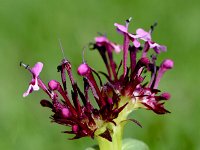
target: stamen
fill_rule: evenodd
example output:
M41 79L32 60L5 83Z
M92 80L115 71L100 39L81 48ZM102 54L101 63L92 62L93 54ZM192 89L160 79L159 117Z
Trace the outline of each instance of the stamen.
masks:
M132 19L132 17L128 17L130 18L126 20L126 23L130 23L130 22Z
M127 30L129 25L129 24L132 19L132 17L131 17L125 21L126 25Z
M22 66L26 68L24 69L28 69L29 67L29 65L24 64L21 60L20 62L20 68Z
M85 63L85 59L84 58L85 54L86 46L84 46L82 52L82 62Z
M155 27L158 25L157 21L155 21L153 25L150 26L150 34L152 34L152 32L153 32Z
M64 53L64 51L61 40L60 38L58 39L60 48L64 59L66 60Z

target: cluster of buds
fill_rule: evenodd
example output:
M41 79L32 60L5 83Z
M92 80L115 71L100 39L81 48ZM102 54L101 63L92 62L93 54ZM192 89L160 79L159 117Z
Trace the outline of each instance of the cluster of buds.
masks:
M35 90L36 92L40 88L48 95L51 100L41 100L41 105L45 107L49 107L53 113L51 117L53 122L71 127L71 130L63 132L76 135L71 139L75 139L87 136L94 138L96 136L100 136L112 142L112 126L118 126L128 120L133 121L140 126L139 122L133 119L126 119L131 112L140 108L144 108L152 111L158 114L170 113L165 109L163 101L170 99L170 94L166 92L159 94L158 85L162 76L165 72L173 67L173 61L169 59L164 60L160 65L156 65L156 58L159 53L166 51L166 47L157 43L152 40L151 35L154 29L155 25L151 26L149 33L140 28L136 30L136 34L132 34L128 30L130 20L126 20L126 25L121 25L116 23L114 24L118 32L123 35L123 45L119 45L108 40L106 36L103 35L96 37L91 49L96 49L100 54L105 65L107 72L96 71L85 62L80 65L77 70L78 74L83 77L84 88L82 91L75 81L73 76L71 63L67 60L63 59L57 68L61 75L62 84L55 80L49 81L48 86L44 84L39 75L42 70L43 66L42 62L38 62L32 68L22 63L20 64L32 73L32 78L27 91L22 95L25 97ZM123 58L121 62L117 64L114 60L113 53L118 53L123 50ZM155 50L149 59L147 54L151 49ZM100 74L106 77L106 83L102 83ZM72 88L71 95L67 88L67 84L71 84ZM147 82L145 78L149 73L151 77ZM66 76L68 76L71 83L67 83L66 82ZM96 108L91 102L95 100L97 104ZM91 90L93 97L88 96ZM142 56L136 56L140 51ZM130 64L126 63L129 58L130 60Z

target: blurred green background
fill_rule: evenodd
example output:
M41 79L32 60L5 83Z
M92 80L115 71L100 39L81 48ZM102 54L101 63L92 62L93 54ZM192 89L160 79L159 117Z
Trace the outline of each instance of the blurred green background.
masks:
M46 83L51 79L59 79L60 75L56 72L56 68L62 58L57 39L61 37L66 57L70 60L73 66L73 72L76 74L76 69L81 62L81 55L83 47L93 40L98 32L106 33L111 40L122 43L122 36L115 32L114 22L123 23L125 19L131 16L133 17L130 27L130 31L134 31L139 27L147 29L154 21L158 20L158 24L152 38L159 43L164 44L168 47L168 53L161 53L159 61L165 58L172 58L175 62L175 67L164 76L160 85L160 90L170 92L172 96L171 100L166 103L166 107L173 113L160 116L150 111L142 110L137 111L131 116L141 122L143 129L131 123L127 124L124 137L130 137L142 140L147 143L152 150L200 150L200 120L199 116L200 112L200 103L198 94L200 81L198 73L200 73L199 61L200 49L199 43L200 27L200 4L199 0L192 0L188 1L178 0L153 0L149 1L135 0L86 0L82 1L70 0L61 0L57 1L53 0L0 0L0 65L1 69L0 80L0 150L65 150L69 149L76 150L82 150L89 146L93 145L95 141L88 138L72 141L66 140L72 136L60 133L67 128L50 122L49 116L52 114L49 109L42 108L39 103L40 99L48 97L40 91L32 94L26 98L22 97L23 92L27 89L30 78L30 74L24 69L19 67L19 63L22 59L25 63L32 65L39 60L45 64L41 77ZM102 68L103 64L97 52L87 52L85 56L89 64L98 70ZM76 80L80 81L82 79L76 75Z

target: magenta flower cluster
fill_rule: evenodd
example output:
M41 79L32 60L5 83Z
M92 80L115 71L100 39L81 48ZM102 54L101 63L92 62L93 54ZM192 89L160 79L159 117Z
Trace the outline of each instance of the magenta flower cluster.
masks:
M125 25L121 25L116 23L114 24L117 30L123 37L123 45L117 44L108 40L106 36L99 36L95 38L92 48L97 50L101 56L106 68L107 72L96 71L85 62L80 65L77 70L78 74L83 77L84 90L81 90L75 81L73 76L71 63L67 60L63 59L57 69L61 74L62 84L55 80L49 81L48 85L45 85L39 76L40 72L42 71L43 65L41 62L37 62L34 67L31 68L23 63L20 63L29 70L32 75L32 79L27 90L23 95L25 97L35 90L36 92L40 88L48 95L51 100L41 100L41 104L42 106L51 108L53 114L51 117L54 122L71 127L71 131L65 131L65 133L73 134L75 135L73 139L89 136L93 138L95 136L95 132L107 123L111 123L117 125L116 119L117 119L120 113L131 103L132 108L128 109L134 110L141 108L151 110L158 114L162 114L169 113L169 111L165 109L163 101L170 99L170 94L165 92L160 94L158 87L160 80L165 72L173 67L173 61L169 59L164 60L160 65L156 65L156 58L159 53L166 51L166 47L153 41L151 36L154 26L152 26L149 32L142 29L137 29L135 34L128 31L128 28L130 20L127 20ZM121 52L123 52L123 58L120 63L116 63L112 54ZM98 135L111 141L110 131L108 129ZM72 88L71 95L67 88L67 84L71 84ZM106 77L106 83L102 83L101 79L101 75ZM93 106L91 101L95 100L98 106L97 108ZM66 83L66 75L69 78L71 83ZM152 76L148 81L144 78L148 75ZM151 56L146 54L152 49L153 49ZM89 97L89 91L92 92L93 97ZM130 64L128 63L128 59L130 59Z

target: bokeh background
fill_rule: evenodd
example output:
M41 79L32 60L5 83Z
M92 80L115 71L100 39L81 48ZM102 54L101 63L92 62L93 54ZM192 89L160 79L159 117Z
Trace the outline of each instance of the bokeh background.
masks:
M59 80L60 75L56 72L56 68L62 58L58 42L59 37L62 41L66 57L70 60L73 66L73 72L76 74L76 70L81 61L82 50L84 46L91 42L98 32L106 33L109 38L117 42L122 43L122 37L114 29L113 22L123 23L125 19L131 16L133 17L130 27L130 31L135 31L139 26L147 30L154 21L158 21L158 25L153 35L154 40L160 43L167 45L169 52L160 54L159 63L164 58L170 58L174 60L175 64L174 69L165 74L160 85L160 90L170 92L172 96L171 100L165 106L173 113L160 116L150 111L142 110L137 111L131 116L141 122L143 129L131 123L126 126L124 137L130 137L142 140L148 144L151 150L200 150L200 120L199 116L200 112L199 86L200 82L199 75L199 62L200 48L199 44L200 26L200 4L199 0L192 0L188 1L182 0L153 0L149 1L135 0L86 0L82 1L70 0L61 0L57 1L51 0L0 0L0 68L1 68L0 81L0 150L65 150L69 149L76 150L82 150L96 142L88 138L70 141L66 140L72 136L60 133L67 128L51 123L49 117L51 113L49 109L42 108L39 103L41 98L48 98L40 91L32 94L26 98L22 97L23 92L27 89L31 76L25 69L18 67L21 60L33 66L35 62L40 61L45 64L41 77L46 83L51 79L55 79ZM85 57L90 65L99 70L104 66L97 52L90 52L86 51ZM81 78L75 75L75 77L80 84Z

